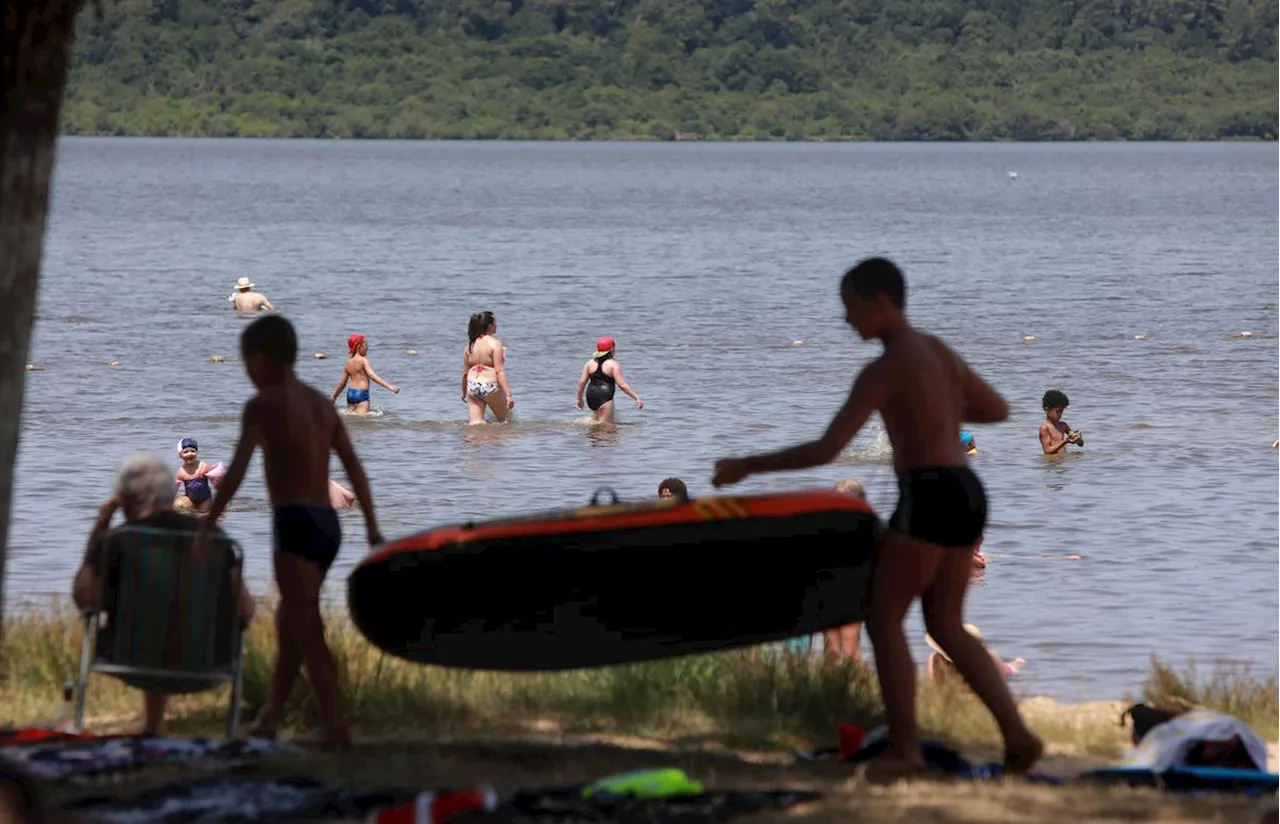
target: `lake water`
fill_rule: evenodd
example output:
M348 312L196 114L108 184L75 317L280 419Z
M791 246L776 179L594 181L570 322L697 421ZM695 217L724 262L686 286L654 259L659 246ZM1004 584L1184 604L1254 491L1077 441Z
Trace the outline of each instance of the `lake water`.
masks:
M10 598L66 591L91 523L120 459L141 448L175 459L178 438L196 436L205 460L230 460L248 382L237 360L240 320L226 301L236 277L247 275L298 325L304 354L299 374L327 392L339 379L347 334L367 334L375 368L403 392L373 391L380 418L350 422L350 433L373 481L382 527L389 537L464 518L485 518L585 502L597 487L612 486L625 500L652 497L662 477L683 476L694 494L707 493L713 459L817 436L842 400L858 367L879 351L844 328L836 286L843 269L863 255L887 254L906 270L912 319L945 337L1012 401L1010 421L979 429L975 466L991 493L990 566L969 599L969 616L1003 655L1028 659L1018 689L1065 698L1113 698L1138 688L1153 651L1177 663L1247 662L1262 675L1277 671L1277 311L1277 156L1275 144L1135 145L711 145L387 143L68 139L61 142L32 359L43 371L29 373L6 589ZM496 311L517 403L517 424L467 429L458 390L467 316L483 308ZM575 382L597 336L614 335L627 376L647 403L639 412L623 397L616 431L592 431L573 406ZM833 467L750 479L743 492L862 479L879 511L890 511L897 493L877 421ZM226 524L245 547L251 587L269 590L269 515L257 460ZM1051 387L1071 395L1067 421L1086 432L1088 449L1056 463L1039 455L1040 396ZM334 592L366 548L360 514L348 514ZM917 656L925 649L918 615L909 632Z

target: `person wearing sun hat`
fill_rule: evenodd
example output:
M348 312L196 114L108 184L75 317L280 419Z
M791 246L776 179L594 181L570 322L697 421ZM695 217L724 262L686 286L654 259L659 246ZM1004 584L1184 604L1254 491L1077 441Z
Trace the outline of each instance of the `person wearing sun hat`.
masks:
M936 683L943 683L956 680L959 675L950 658L930 634L926 633L925 639L932 652L926 664L926 674L929 681ZM1023 659L1017 658L1007 662L994 650L988 648L988 652L999 671L1006 679L1020 671L1026 663ZM962 627L972 636L980 641L983 637L980 629L976 624L966 623Z
M595 423L614 423L614 397L616 389L620 389L635 401L637 408L644 409L643 400L631 388L624 378L622 367L615 357L616 343L612 337L605 336L597 340L592 358L584 366L577 387L576 408L584 409L584 398L587 407L593 411Z
M276 307L270 302L264 294L254 291L255 286L248 277L240 277L235 284L235 292L228 297L236 311L254 313L264 309L270 311L277 311Z

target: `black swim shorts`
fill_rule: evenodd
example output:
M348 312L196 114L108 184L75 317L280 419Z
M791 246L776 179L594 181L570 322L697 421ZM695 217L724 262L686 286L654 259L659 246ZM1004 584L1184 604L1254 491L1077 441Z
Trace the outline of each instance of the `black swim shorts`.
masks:
M273 524L275 551L295 555L316 564L320 569L322 574L326 573L336 558L341 542L341 532L337 514L330 506L289 505L277 508L274 513Z
M950 548L968 548L974 545L983 534L987 518L987 502L985 492L979 479L967 466L912 469L899 477L900 498L888 524L896 531L919 540Z

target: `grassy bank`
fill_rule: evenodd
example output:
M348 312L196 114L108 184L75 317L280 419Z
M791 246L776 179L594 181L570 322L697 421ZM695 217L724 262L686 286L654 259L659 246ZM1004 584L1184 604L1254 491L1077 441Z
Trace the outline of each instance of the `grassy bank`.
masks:
M395 738L507 734L538 731L626 734L690 743L708 741L743 747L774 747L832 743L838 722L877 723L881 710L874 677L866 668L783 654L735 652L627 666L549 674L515 674L451 670L407 664L373 649L345 620L330 621L330 640L338 659L357 730L364 736ZM46 724L57 713L62 684L76 672L81 628L74 612L56 605L7 619L0 657L0 725ZM1253 725L1266 740L1276 740L1278 720L1276 680L1254 680L1247 672L1216 670L1206 678L1177 672L1154 660L1144 700L1169 707L1208 706L1231 712ZM1023 704L1034 727L1062 754L1114 756L1126 745L1116 702L1068 706L1037 698ZM935 736L959 745L994 744L999 740L990 719L967 691L923 687L920 698L921 724ZM131 728L139 710L138 696L108 677L93 677L86 716L101 729ZM264 698L274 652L271 622L260 616L248 637L245 689L245 717L250 719ZM218 732L228 694L223 690L177 699L171 714L174 733ZM300 684L289 706L287 726L309 726L316 720L309 689Z

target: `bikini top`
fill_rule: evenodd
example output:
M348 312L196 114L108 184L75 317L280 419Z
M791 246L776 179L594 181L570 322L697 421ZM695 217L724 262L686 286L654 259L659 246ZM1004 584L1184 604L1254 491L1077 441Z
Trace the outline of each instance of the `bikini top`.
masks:
M607 384L612 385L616 383L616 379L612 376L608 375L603 369L605 362L611 359L612 355L606 355L595 360L597 367L595 371L590 374L589 381L600 381Z

